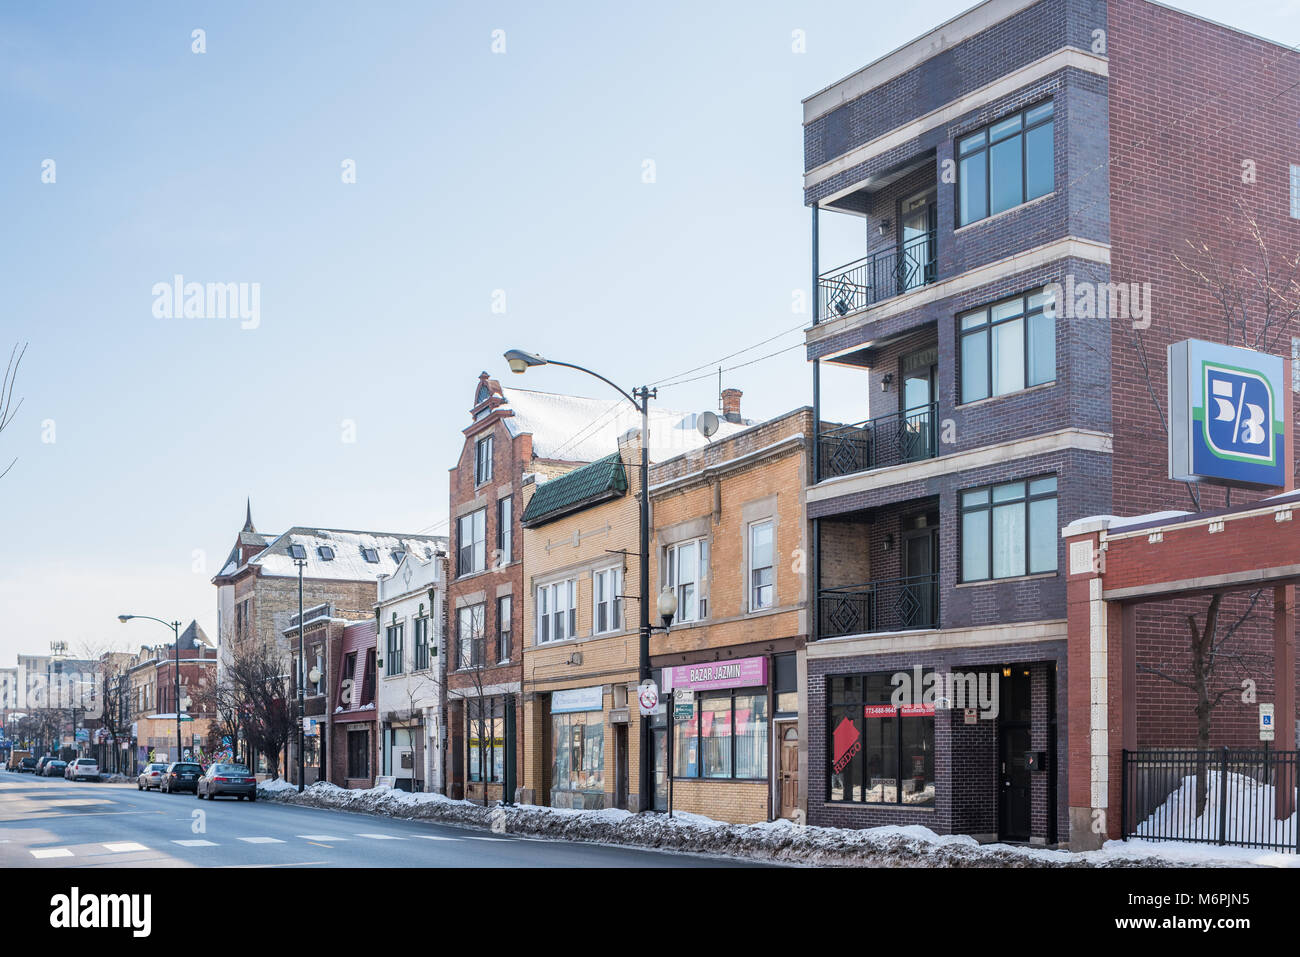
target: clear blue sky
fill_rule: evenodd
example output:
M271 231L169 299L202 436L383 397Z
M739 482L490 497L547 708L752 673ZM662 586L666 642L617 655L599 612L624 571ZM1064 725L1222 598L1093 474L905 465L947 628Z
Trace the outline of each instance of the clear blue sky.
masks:
M801 99L971 5L963 0L891 4L856 2L592 4L355 3L7 4L0 11L0 187L5 298L0 345L30 341L17 390L25 404L0 441L0 467L19 457L0 485L0 665L60 638L76 647L152 643L167 637L152 623L117 624L118 611L198 621L216 637L215 589L209 584L242 521L246 495L264 532L298 524L399 531L445 531L447 470L457 454L477 373L507 374L500 353L514 344L594 366L627 386L665 378L801 325L791 295L809 284L809 214L801 203ZM151 287L180 273L189 281L260 283L260 327L246 331L233 319L157 319ZM810 402L810 373L799 348L723 377L744 392L745 415L762 419ZM1186 8L1284 42L1300 42L1297 3L1189 1ZM661 404L688 411L716 406L715 378L662 391ZM860 255L859 222L828 226L824 261ZM601 395L589 382L560 370L538 370L521 386ZM829 413L853 416L862 384L851 379L829 387ZM797 331L732 361L751 359L801 341ZM341 183L343 160L356 161L357 183ZM206 53L191 52L193 29L206 30ZM792 52L792 31L806 31L806 53ZM504 30L506 53L492 53L493 30ZM44 160L55 160L55 183L41 183ZM492 312L494 290L505 291L506 313ZM342 442L344 419L355 423L356 442ZM643 161L654 161L656 182L643 183Z

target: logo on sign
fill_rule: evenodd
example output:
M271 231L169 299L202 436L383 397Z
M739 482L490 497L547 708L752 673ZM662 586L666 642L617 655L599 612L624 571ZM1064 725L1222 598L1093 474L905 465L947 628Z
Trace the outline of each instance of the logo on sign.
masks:
M849 718L845 717L835 729L833 736L833 747L834 751L833 772L839 774L861 750L861 742L859 730Z
M1260 374L1205 362L1204 367L1205 395L1208 400L1204 422L1205 439L1210 451L1216 456L1224 459L1272 464L1275 456L1273 437L1273 394L1268 381Z

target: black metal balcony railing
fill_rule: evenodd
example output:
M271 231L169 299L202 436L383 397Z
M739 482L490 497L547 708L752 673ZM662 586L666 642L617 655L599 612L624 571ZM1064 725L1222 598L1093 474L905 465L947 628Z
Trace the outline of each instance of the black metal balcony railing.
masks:
M819 436L820 475L822 479L932 458L937 455L937 402L826 431Z
M847 315L881 301L934 282L936 278L935 233L931 231L890 249L886 249L822 275L819 279L819 318L823 320Z
M939 605L938 574L922 575L823 589L819 592L818 615L818 639L857 634L932 628L938 627Z

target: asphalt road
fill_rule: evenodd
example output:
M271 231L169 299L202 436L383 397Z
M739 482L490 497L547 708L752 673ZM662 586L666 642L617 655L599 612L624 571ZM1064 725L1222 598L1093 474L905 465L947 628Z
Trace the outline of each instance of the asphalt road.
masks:
M357 813L226 799L199 801L189 793L139 792L133 784L78 783L0 771L0 867L483 867L745 867L747 862L676 853L536 839L448 825L392 819Z

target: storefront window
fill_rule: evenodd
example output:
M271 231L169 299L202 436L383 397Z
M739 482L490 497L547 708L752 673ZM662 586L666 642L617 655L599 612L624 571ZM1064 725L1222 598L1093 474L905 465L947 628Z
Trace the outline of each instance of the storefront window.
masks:
M468 780L500 782L504 776L504 725L503 706L500 699L472 699L467 708Z
M674 775L679 778L748 779L765 778L767 774L769 717L766 691L762 688L749 690L705 692L697 694L694 712L690 718L674 720Z
M603 712L591 711L552 715L552 790L604 793L604 733Z
M828 679L830 700L828 738L829 800L860 803L932 806L934 799L934 707L918 704L897 707L891 699L894 687L889 672L862 676L839 676Z

